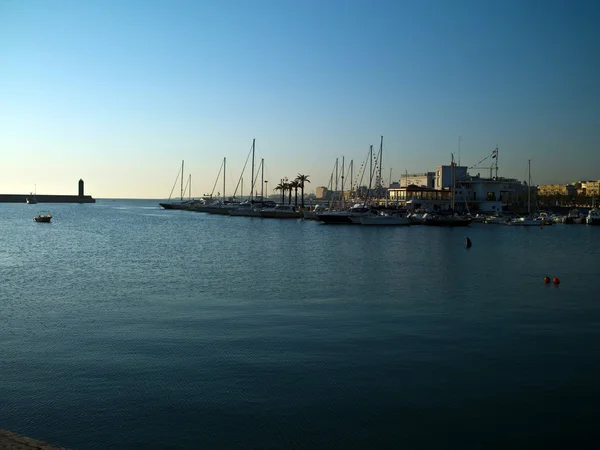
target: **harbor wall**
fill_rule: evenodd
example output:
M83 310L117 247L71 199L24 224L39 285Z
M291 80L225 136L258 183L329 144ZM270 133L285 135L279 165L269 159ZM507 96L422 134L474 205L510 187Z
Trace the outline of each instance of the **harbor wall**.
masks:
M37 194L35 197L37 203L96 203L95 199L88 195L78 196L80 195L43 195ZM28 197L34 197L30 194L28 195L16 194L0 194L0 203L25 203Z

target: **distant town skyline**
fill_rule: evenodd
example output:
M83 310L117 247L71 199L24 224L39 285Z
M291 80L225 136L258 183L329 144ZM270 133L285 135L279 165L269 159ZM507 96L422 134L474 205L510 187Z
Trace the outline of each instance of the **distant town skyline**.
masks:
M254 137L257 164L263 157L270 195L280 179L308 173L307 194L328 183L336 158L353 160L357 170L372 144L376 150L383 134L383 179L399 180L404 173L432 171L460 153L461 164L470 167L499 147L499 176L527 180L527 160L531 160L533 184L567 183L600 179L600 89L597 82L600 65L599 5L595 2L533 1L480 2L435 0L425 3L402 1L255 1L205 2L173 0L79 2L72 0L25 0L0 2L0 103L0 193L76 194L78 179L85 179L86 193L98 198L168 198L183 159L186 177L190 173L195 197L212 191L223 157L227 157L227 193L232 195ZM249 192L250 170L244 177L245 193ZM487 175L485 168L469 171Z

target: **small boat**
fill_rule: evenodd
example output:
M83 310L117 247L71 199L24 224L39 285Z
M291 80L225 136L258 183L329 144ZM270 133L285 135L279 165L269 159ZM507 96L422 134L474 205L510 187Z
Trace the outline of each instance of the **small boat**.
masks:
M31 196L26 198L26 203L29 204L36 204L38 203L36 199L35 195L33 195Z
M47 213L49 214L41 214L33 218L34 221L36 222L40 222L47 223L51 222L52 217L51 214Z

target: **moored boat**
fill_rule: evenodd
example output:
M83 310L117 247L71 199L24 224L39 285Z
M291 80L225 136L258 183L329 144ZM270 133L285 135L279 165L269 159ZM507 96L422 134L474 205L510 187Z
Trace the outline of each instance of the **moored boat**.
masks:
M374 215L368 207L358 204L348 210L342 211L330 211L317 214L317 218L322 222L328 224L360 224L360 217L368 215Z
M600 209L596 208L592 208L588 213L586 221L588 225L600 225Z
M585 224L586 222L586 217L580 213L579 209L575 208L570 210L564 221L565 224Z
M34 221L36 222L47 223L51 222L52 217L53 216L49 213L45 214L41 214L33 218Z
M293 219L302 218L302 213L296 210L294 206L292 205L277 204L275 207L269 208L265 208L261 210L261 216L265 218L280 218Z
M433 216L424 218L423 224L430 226L470 226L472 222L472 219L467 217L461 216Z
M411 220L405 217L392 215L366 215L360 217L360 221L361 225L376 226L406 226L411 224Z

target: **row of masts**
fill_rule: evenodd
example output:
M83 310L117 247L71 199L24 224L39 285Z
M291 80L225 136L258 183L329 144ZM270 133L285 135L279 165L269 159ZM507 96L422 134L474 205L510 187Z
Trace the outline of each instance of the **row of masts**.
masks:
M257 180L258 173L255 174L255 139L253 139L251 151L252 160L251 165L252 174L251 179L250 200L254 200L258 193L255 185ZM183 203L185 192L188 192L190 200L192 199L191 190L191 174L189 175L187 184L184 187L184 160L182 160L182 165L177 177L181 179L180 199ZM222 183L223 189L222 200L226 201L226 171L227 159L224 157L212 190L210 196L212 198L221 174L223 172L223 178ZM262 158L258 168L261 173L261 183L260 198L264 199L264 186L266 182L264 179L264 158ZM243 175L246 165L245 165L239 180L234 193L234 198L241 181L241 190L243 196ZM171 198L175 185L174 185L169 198ZM177 178L174 182L177 183Z

